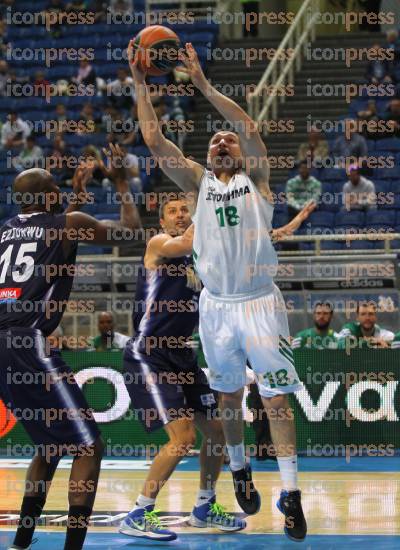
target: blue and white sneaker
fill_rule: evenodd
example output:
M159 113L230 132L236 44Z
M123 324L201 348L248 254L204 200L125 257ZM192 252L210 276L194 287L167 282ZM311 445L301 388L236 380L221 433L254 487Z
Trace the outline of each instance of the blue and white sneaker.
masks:
M171 541L177 539L177 534L172 531L162 528L160 521L158 517L159 510L154 510L154 505L150 505L143 508L139 508L129 513L122 521L119 528L119 532L126 535L162 541Z
M191 526L202 528L207 527L212 528L216 528L223 531L238 531L244 529L247 524L243 519L237 518L233 515L226 512L224 507L217 503L215 497L213 497L204 504L194 507L188 522Z

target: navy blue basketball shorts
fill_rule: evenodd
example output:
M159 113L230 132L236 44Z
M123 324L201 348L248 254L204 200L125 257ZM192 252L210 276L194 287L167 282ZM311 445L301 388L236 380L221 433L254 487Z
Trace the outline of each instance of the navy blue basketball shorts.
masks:
M65 455L76 456L88 446L92 445L99 436L100 432L87 402L75 379L72 371L65 363L59 354L47 356L45 350L45 341L41 332L37 329L13 328L6 331L0 331L0 356L2 360L0 371L0 397L19 422L20 421L36 446L37 453L56 458Z
M189 348L172 349L168 348L153 349L150 353L146 353L138 340L133 338L126 345L124 355L124 379L131 401L131 409L135 415L135 419L140 420L147 432L151 432L173 421L184 418L193 420L195 411L205 414L207 418L212 419L217 417L217 393L210 389L206 376L203 371L198 365L194 350Z

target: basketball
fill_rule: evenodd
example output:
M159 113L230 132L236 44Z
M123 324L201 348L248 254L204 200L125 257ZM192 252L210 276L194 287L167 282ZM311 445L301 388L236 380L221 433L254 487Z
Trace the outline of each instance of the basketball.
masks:
M134 50L139 52L139 65L141 69L149 75L154 76L164 75L172 71L177 64L180 41L175 32L168 28L160 25L153 25L145 28L137 34L134 40Z

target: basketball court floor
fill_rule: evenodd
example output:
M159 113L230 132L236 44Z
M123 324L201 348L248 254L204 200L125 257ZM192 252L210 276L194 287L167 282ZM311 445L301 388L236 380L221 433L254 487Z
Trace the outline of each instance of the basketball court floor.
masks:
M400 457L372 457L352 458L349 462L344 458L299 458L300 484L303 494L303 507L309 524L309 535L303 543L290 542L282 533L283 518L275 504L281 489L276 463L252 461L255 483L262 496L262 508L258 514L247 518L248 528L238 533L224 533L211 529L197 529L187 525L186 521L195 500L198 486L198 458L190 457L183 460L169 482L162 490L157 503L162 523L179 532L177 541L165 543L128 537L117 533L120 519L130 510L140 488L149 463L145 460L104 459L94 513L85 548L108 550L118 547L125 550L164 547L181 550L249 550L264 549L351 550L365 548L388 550L400 549ZM66 513L68 508L66 492L70 460L63 460L51 489L33 550L55 550L63 548ZM0 459L0 549L5 549L11 541L20 503L27 460ZM230 511L240 515L241 511L236 503L230 474L225 468L218 483L217 500Z

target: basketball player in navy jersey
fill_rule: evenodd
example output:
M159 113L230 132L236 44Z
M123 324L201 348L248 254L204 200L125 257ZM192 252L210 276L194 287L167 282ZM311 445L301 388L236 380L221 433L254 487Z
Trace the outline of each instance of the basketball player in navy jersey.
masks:
M122 236L140 226L140 220L132 199L128 201L129 188L122 165L121 150L110 145L111 153L108 175L113 179L116 189L127 197L121 204L121 222L99 221L84 213L77 211L62 213L62 195L51 174L46 170L34 168L22 172L15 180L13 188L14 198L21 206L21 213L6 222L0 229L0 354L2 361L0 372L0 396L5 404L23 425L37 448L27 472L25 491L15 540L9 550L25 550L30 548L35 526L45 504L47 493L59 461L63 455L70 454L73 460L68 490L69 506L65 550L80 550L83 546L96 492L103 447L100 433L89 407L70 370L60 357L47 355L44 340L59 325L71 291L78 243L123 245ZM83 189L91 169L80 167L75 175L75 185Z
M196 355L190 340L198 321L198 301L201 285L193 271L191 249L179 238L191 224L187 200L169 200L160 205L160 221L163 231L149 240L138 276L133 318L135 337L127 344L124 356L125 383L131 398L131 406L148 432L164 427L169 439L153 460L148 476L132 510L121 523L120 532L132 536L168 541L176 539L176 532L162 528L154 509L157 495L183 457L192 449L196 439L196 428L202 433L203 439L200 454L200 489L188 523L198 527L215 527L225 531L235 531L243 529L246 525L245 521L227 513L216 501L215 487L222 465L224 440L221 421L214 417L217 409L216 397L208 384L206 376L197 363Z
M199 332L206 361L209 366L210 387L220 393L221 415L237 501L247 514L256 514L261 506L261 497L253 485L251 467L245 456L242 410L243 389L246 383L246 361L250 362L255 373L260 394L270 422L271 433L281 477L282 489L277 506L285 517L284 532L291 540L302 541L308 531L301 503L301 492L298 487L295 419L287 395L303 388L293 361L285 302L273 279L277 272L278 260L271 238L274 199L269 186L269 165L266 147L259 133L258 125L235 101L216 90L206 78L192 44L188 43L180 54L183 70L202 94L231 125L234 131L218 131L210 138L207 154L207 169L184 155L182 151L162 134L151 101L144 74L140 67L131 42L128 47L128 58L135 86L139 122L144 139L160 167L183 191L194 193L196 197L196 210L194 216L193 256L197 272L204 286L199 301Z

